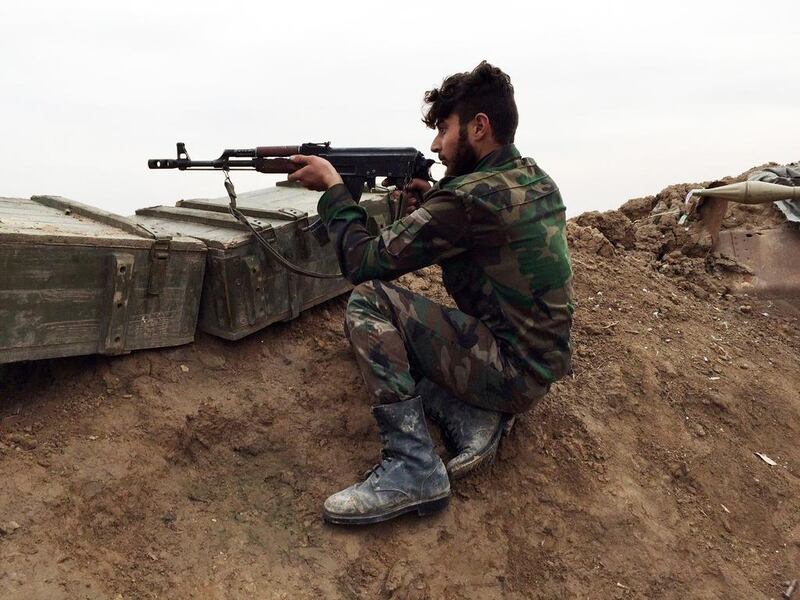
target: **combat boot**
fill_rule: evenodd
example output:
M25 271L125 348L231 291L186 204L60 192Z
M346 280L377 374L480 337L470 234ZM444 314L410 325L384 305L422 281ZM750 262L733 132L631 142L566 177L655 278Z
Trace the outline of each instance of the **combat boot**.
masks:
M502 436L510 431L514 421L514 416L506 413L484 409L470 405L456 398L439 386L427 380L423 380L417 387L417 392L422 396L425 413L442 427L442 432L446 443L456 454L447 464L447 471L451 478L458 479L479 468L490 465L493 461Z
M445 466L435 451L428 431L420 398L416 397L410 400L373 407L373 414L377 422L383 443L382 460L368 472L365 479L329 497L324 503L323 518L330 523L355 525L381 522L409 512L416 512L420 515L427 515L445 508L449 502L450 486Z

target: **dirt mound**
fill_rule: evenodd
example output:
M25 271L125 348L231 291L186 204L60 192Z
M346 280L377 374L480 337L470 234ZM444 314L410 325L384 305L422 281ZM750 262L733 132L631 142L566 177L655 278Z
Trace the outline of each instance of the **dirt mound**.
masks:
M350 530L325 526L318 515L323 498L351 482L378 456L379 444L359 373L341 329L343 298L236 343L201 335L193 346L115 358L87 357L14 365L0 371L0 473L6 493L0 496L0 592L1 598L640 598L778 598L783 581L800 577L800 422L800 379L796 367L800 343L796 313L783 312L767 298L744 297L732 291L738 265L710 255L704 231L676 222L688 184L669 187L655 196L629 201L617 211L584 214L569 223L577 298L574 375L555 385L542 404L519 419L490 472L454 484L454 497L448 511L428 519L406 518L371 528ZM402 278L406 285L439 301L446 298L436 268ZM724 225L770 226L779 222L769 206L746 214L734 209Z

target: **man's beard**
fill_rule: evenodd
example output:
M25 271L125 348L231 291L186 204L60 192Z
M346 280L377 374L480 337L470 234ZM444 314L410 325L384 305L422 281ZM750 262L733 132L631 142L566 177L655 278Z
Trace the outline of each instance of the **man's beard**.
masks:
M458 142L454 156L447 166L445 175L455 177L467 174L473 172L479 161L479 158L474 148L468 143L466 127L460 127Z

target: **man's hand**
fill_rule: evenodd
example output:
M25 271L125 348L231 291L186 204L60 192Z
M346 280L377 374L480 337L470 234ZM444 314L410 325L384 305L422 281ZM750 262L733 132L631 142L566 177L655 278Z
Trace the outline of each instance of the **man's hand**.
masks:
M415 178L410 181L402 190L396 190L392 192L391 197L392 201L397 205L400 201L402 195L405 199L405 209L404 214L398 216L401 218L406 216L418 208L421 202L422 196L431 189L430 183L426 180Z
M341 177L330 162L318 156L308 155L295 155L290 157L291 161L301 166L298 170L288 175L288 181L297 182L307 189L317 191L326 191L333 186L344 182Z
M431 184L427 181L423 179L417 178L413 178L404 188L404 192L409 192L420 197L426 193L432 188Z

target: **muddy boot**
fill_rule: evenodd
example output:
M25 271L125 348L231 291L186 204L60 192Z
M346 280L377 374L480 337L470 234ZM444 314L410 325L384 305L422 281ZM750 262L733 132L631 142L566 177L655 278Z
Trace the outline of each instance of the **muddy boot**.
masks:
M417 391L422 396L425 413L442 427L442 432L446 442L456 454L447 464L447 471L452 479L460 478L472 471L489 465L493 462L501 437L509 432L514 423L514 415L475 407L455 398L444 389L429 381L425 380L418 385Z
M381 462L371 469L363 481L331 496L324 503L323 518L330 523L343 524L369 524L384 521L415 510L420 515L426 515L445 508L449 501L450 487L446 469L435 451L426 425L420 397L401 402L376 406L373 410L384 446Z

